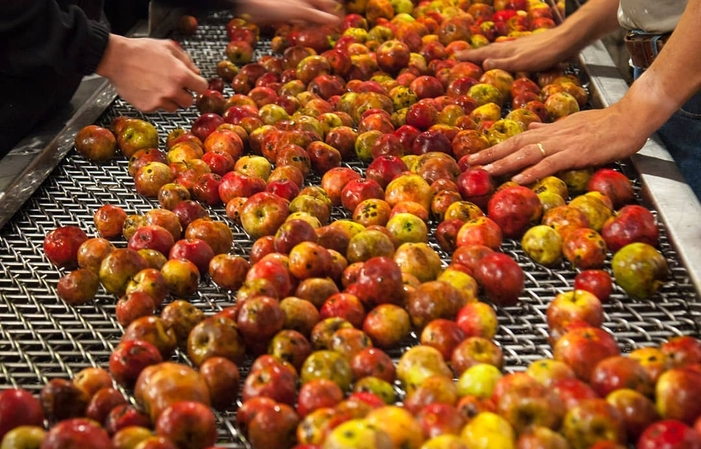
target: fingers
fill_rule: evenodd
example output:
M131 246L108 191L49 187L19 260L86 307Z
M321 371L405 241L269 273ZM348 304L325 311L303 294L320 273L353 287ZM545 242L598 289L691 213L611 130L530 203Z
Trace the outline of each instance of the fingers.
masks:
M337 10L339 3L334 0L311 0L310 4L316 8L321 10L327 12L331 13Z
M516 143L517 137L512 137L512 138L500 144L490 147L475 154L470 155L467 162L471 165L485 165L505 157L509 155L521 147Z
M179 105L173 101L166 99L164 99L162 104L161 105L160 109L162 109L166 111L171 113L175 112L179 109Z
M171 46L171 53L188 67L188 69L198 74L200 73L200 70L194 63L187 52L185 52L179 44L173 41L170 41L172 45Z
M296 12L296 18L303 21L308 22L319 24L332 24L337 22L341 19L337 15L327 11L310 7L305 5Z
M547 157L539 148L537 144L530 144L494 162L483 167L486 170L491 174L497 176L504 174L515 172L543 161Z
M461 51L456 52L454 55L455 58L460 61L467 61L472 62L477 64L481 64L487 57L491 52L490 46L495 44L490 44L489 46L475 49L469 49Z
M201 94L205 92L208 88L208 84L207 80L200 76L192 72L188 72L185 81L184 79L183 87L191 91Z
M193 95L190 92L183 89L171 98L168 100L174 102L182 108L186 108L192 105L194 101Z
M571 155L566 154L566 152L559 152L545 158L535 165L525 170L511 179L518 184L529 184L571 167Z

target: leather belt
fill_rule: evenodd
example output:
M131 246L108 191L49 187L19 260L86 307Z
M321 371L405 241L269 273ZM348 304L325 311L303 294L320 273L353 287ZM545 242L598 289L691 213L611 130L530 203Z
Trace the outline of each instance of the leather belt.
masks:
M643 69L647 69L662 49L670 35L671 34L655 35L630 32L625 35L624 41L631 58L631 62L635 66Z

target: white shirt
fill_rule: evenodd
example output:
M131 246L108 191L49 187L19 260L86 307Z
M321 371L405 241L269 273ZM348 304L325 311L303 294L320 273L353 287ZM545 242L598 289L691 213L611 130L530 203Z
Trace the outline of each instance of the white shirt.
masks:
M622 27L629 30L639 30L653 34L661 34L673 31L682 14L687 3L687 0L619 0L618 19Z

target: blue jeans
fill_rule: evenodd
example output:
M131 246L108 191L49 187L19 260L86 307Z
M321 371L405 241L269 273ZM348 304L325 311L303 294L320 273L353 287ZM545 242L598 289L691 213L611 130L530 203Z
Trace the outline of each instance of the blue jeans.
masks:
M698 92L686 103L658 130L657 134L675 161L686 181L701 202L701 92ZM634 74L636 79L643 72L635 67Z

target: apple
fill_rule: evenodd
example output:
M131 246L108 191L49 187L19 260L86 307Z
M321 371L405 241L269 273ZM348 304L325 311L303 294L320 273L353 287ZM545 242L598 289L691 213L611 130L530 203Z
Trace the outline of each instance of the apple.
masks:
M170 293L176 297L187 298L193 295L197 290L200 278L199 271L194 263L186 259L170 259L161 267L161 272Z
M611 262L615 280L622 289L630 296L637 299L642 299L650 297L662 286L668 275L668 268L666 260L658 250L646 243L637 242L628 244L615 253Z
M657 409L663 419L675 419L683 422L689 425L693 425L695 421L701 414L701 403L699 396L698 382L701 381L701 371L691 367L684 368L673 368L661 374L655 385L655 397Z
M522 247L528 256L535 262L545 266L555 266L561 259L563 246L560 234L551 227L543 225L538 225L532 227L525 232L521 241Z
M13 429L22 426L37 426L42 427L44 420L44 413L42 405L29 391L22 389L8 389L0 393L0 441Z
M125 211L120 207L115 205L107 204L100 207L93 215L93 220L97 231L100 236L107 239L112 239L121 235L124 223L126 221L127 215Z
M466 337L477 336L491 339L496 335L498 327L498 322L495 309L491 306L485 303L476 301L466 304L459 310L456 318L456 322Z
M652 396L654 388L654 384L648 373L638 361L629 357L619 356L615 356L604 359L597 363L591 374L590 384L595 391L602 397L606 397L609 393L622 388L627 388L637 391L646 396Z
M200 374L193 369L185 365L172 362L164 362L145 368L140 374L134 389L134 396L138 404L142 406L154 423L162 412L172 404L182 401L196 401L208 406L210 405L209 391L206 383Z
M247 272L251 265L247 260L242 257L229 254L219 254L211 258L208 268L208 272L212 281L216 283L221 288L233 291L238 290L243 284Z
M56 290L59 297L68 304L73 305L79 305L84 304L94 299L99 287L99 281L98 276L93 270L82 268L70 272L60 278L57 285Z
M289 258L286 259L274 258L262 259L251 266L246 275L244 286L256 280L263 280L271 284L275 296L279 298L283 298L289 295L294 290L293 280L290 274L288 266L289 262Z
M609 357L620 355L620 350L614 338L607 332L601 328L583 326L571 329L556 341L553 349L554 359L567 363L574 371L578 378L588 382L597 363Z
M154 300L148 293L141 291L134 291L124 295L124 296L119 299L115 308L115 314L118 322L123 326L127 326L132 322L141 317L153 315L155 311L156 307Z
M259 192L248 198L241 211L241 220L244 230L254 239L267 235L274 235L278 228L285 220L289 214L289 205L285 199L277 195L267 192Z
M410 318L406 310L394 304L381 304L369 311L363 322L362 327L363 331L370 337L374 345L383 348L390 348L394 347L402 341L409 333L411 329Z
M612 292L612 280L607 271L596 269L582 270L575 276L574 287L577 290L584 290L592 293L603 303L607 302Z
M125 293L130 294L137 292L141 292L147 294L152 300L156 308L161 306L169 292L166 281L159 269L151 268L146 268L136 273L133 278L127 282Z
M101 261L99 277L103 287L110 293L120 296L125 293L130 280L139 272L147 267L146 261L138 252L128 248L117 248L111 252Z
M619 209L629 203L633 202L634 198L634 193L632 184L626 175L618 171L607 168L602 168L593 173L587 184L587 191L597 191L602 193L611 199L614 208Z
M600 300L593 294L584 290L574 290L557 294L548 306L546 313L548 326L551 332L560 333L573 321L580 320L587 323L593 327L600 327L603 323L603 308Z
M513 447L514 443L516 439L514 429L506 419L495 413L489 411L485 411L479 413L463 427L460 435L463 442L467 443L467 447L484 449L494 447Z
M354 294L338 292L331 295L326 298L319 310L319 316L321 320L331 317L339 317L348 320L354 327L361 328L365 319L366 314L362 302Z
M235 401L238 394L240 381L240 374L237 365L231 361L223 357L210 357L201 364L199 371L207 385L210 393L213 407L218 410L224 410L230 407Z
M602 268L604 264L607 252L606 245L603 239L599 233L592 229L581 228L569 232L563 241L562 248L563 254L567 260L577 268L586 269L591 269Z
M188 336L187 343L187 350L188 356L195 366L200 366L208 359L212 357L223 357L237 364L241 364L246 349L243 338L235 322L229 318L212 316L199 322L193 327Z
M29 449L39 449L45 438L46 432L43 427L30 425L23 425L15 428L5 434L0 445L0 449L24 448Z
M314 351L304 362L300 371L300 381L304 384L314 379L318 379L322 378L331 380L338 384L340 388L344 391L348 389L352 381L352 373L349 361L342 355L336 352L329 350L323 349Z
M49 429L40 447L43 449L59 449L69 447L88 447L96 449L111 449L113 446L110 437L106 431L96 423L88 419L78 418L64 420Z
M113 126L112 130L115 134L118 146L124 155L128 158L135 154L138 150L146 148L158 148L158 144L159 138L157 129L154 125L144 120L133 118L126 118L118 122L119 126ZM119 121L119 117L114 121Z
M220 198L223 203L227 203L232 199L238 197L249 197L257 193L264 191L266 187L266 181L257 176L240 173L235 171L231 171L223 175L223 176L218 188L218 193Z
M539 222L542 214L542 205L536 194L532 190L522 186L516 186L499 190L489 199L488 208L488 216L500 226L505 236L515 238L521 237L530 225Z
M617 211L615 215L604 222L601 232L603 238L610 250L614 253L628 244L636 242L646 243L652 246L657 246L659 239L659 232L657 222L653 214L647 209L641 206L635 205L626 205Z
M132 426L146 427L150 426L150 421L148 417L131 404L121 404L116 406L110 411L105 420L103 426L109 435L113 435L118 431L124 428Z
M77 258L79 247L89 238L82 229L76 226L60 226L47 234L44 239L43 244L44 253L50 262L59 267L70 269L77 267L78 263Z
M233 233L229 226L222 221L207 219L209 218L198 218L191 222L185 230L184 237L187 239L200 239L205 241L211 248L215 255L224 253L228 253L232 246L233 242Z
M351 366L354 379L361 379L367 377L372 377L380 379L392 384L396 378L396 370L390 357L384 350L374 347L370 347L362 350L354 355L351 360ZM385 305L377 307L395 307L397 306ZM408 316L406 319L406 326L408 329Z
M134 449L179 449L170 439L160 436L149 436L135 445Z
M680 368L696 364L701 363L701 341L694 337L689 335L673 337L661 344L660 348L669 367L674 368Z
M493 250L498 250L503 242L503 233L501 228L495 221L488 217L484 216L471 219L466 221L459 229L456 238L457 252L464 246L473 246L475 245L489 248Z
M41 390L39 395L39 399L43 413L50 421L55 422L84 416L90 399L88 393L77 385L65 379L55 378L45 384ZM36 418L35 413L28 416L22 417L18 417L18 422ZM25 408L26 413L32 412ZM23 407L27 407L26 403Z
M156 434L168 438L180 449L202 449L215 444L217 437L217 430L215 416L207 405L194 401L182 401L174 403L162 411L155 423Z
M624 421L618 410L603 399L588 399L583 401L578 405L568 410L564 418L561 431L571 445L573 449L587 449L599 441L610 441L624 445L627 441L626 426Z
M524 287L524 273L520 266L510 257L503 253L492 252L482 257L474 273L475 279L478 281L485 291L489 300L498 306L511 306L516 304Z
M252 446L261 449L276 449L291 448L294 444L296 431L299 421L299 417L292 407L286 404L277 404L276 406L268 408L263 408L251 418L248 424L248 438Z
M169 252L174 243L173 235L164 227L156 225L146 225L138 228L135 232L129 239L128 244L128 248L137 251L147 248L156 250L165 255Z
M655 422L661 420L654 403L650 398L645 396L638 391L625 388L620 388L613 391L606 396L606 401L617 409L625 422L627 430L628 439L632 441L637 441L646 428Z
M565 413L564 403L555 393L534 379L517 374L507 374L499 379L495 385L492 397L496 404L498 413L509 421L515 430L520 434L529 427L541 426L553 429L558 429Z
M104 424L110 412L119 405L127 404L127 401L123 394L114 388L103 388L92 395L84 416L100 424Z
M689 426L679 421L671 419L664 419L650 424L640 436L637 443L637 449L678 449L685 448L694 449L701 448L701 437Z
M278 300L268 296L259 295L246 300L242 305L237 318L238 329L247 345L255 346L260 345L267 344L272 337L283 328L284 322L284 315Z
M206 140L208 136L214 132L219 125L225 123L223 119L220 115L213 112L202 113L192 124L192 133L203 142Z
M143 442L154 438L150 429L144 427L134 426L129 426L115 433L112 438L114 449L133 449ZM171 446L164 449L170 449L174 446L170 442ZM144 446L149 446L149 443L144 443ZM155 447L151 444L152 449Z

